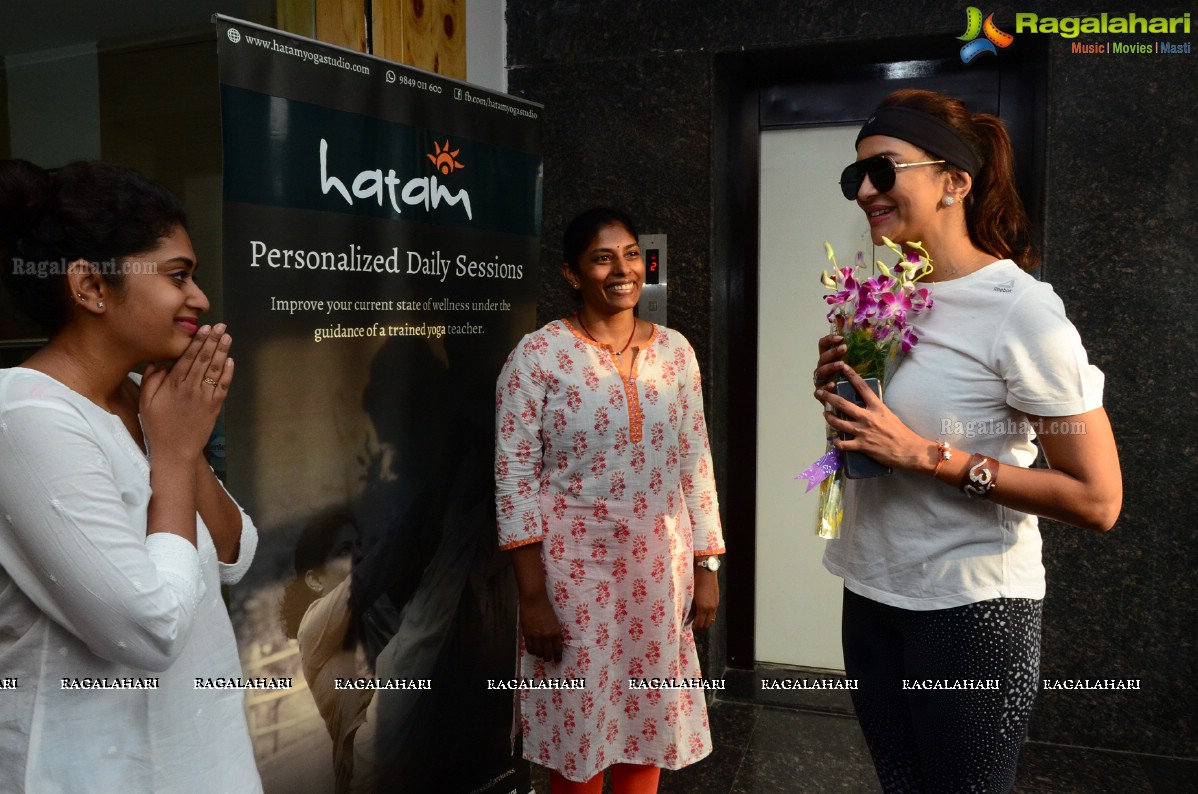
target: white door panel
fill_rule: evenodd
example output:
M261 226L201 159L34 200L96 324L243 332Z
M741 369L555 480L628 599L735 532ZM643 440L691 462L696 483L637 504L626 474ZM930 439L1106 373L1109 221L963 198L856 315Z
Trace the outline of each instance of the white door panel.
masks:
M852 265L859 250L873 261L868 225L856 203L843 199L838 184L841 169L855 158L853 143L860 124L765 130L761 134L759 347L755 660L843 671L840 637L841 580L826 571L821 562L825 541L815 535L818 489L804 494L806 483L794 478L825 451L825 429L820 407L811 397L817 339L828 332L826 291L818 276L831 266L825 257L824 242L832 243L840 265Z

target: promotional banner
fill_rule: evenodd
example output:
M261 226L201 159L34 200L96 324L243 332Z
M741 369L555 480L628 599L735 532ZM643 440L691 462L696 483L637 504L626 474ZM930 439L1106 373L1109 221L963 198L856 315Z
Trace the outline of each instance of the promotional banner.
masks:
M267 792L529 792L528 765L512 753L512 691L504 688L514 671L516 599L509 563L496 549L492 471L495 379L510 349L534 326L541 217L540 105L237 20L217 17L224 146L223 264L226 313L236 367L226 418L226 484L257 524L261 540L251 572L230 594L248 688L247 705L260 770Z

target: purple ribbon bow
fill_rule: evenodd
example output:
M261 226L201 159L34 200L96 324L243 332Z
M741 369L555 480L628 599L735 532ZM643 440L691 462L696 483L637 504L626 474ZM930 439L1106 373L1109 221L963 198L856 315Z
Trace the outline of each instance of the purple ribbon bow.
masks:
M841 465L840 451L833 448L815 462L794 479L798 480L807 480L808 484L805 492L809 492L819 485L824 480L835 473Z

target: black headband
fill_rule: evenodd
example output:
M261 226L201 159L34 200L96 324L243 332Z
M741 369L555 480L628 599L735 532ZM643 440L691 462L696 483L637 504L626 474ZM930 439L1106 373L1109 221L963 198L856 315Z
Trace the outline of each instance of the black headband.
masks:
M866 122L857 136L856 146L863 138L874 135L885 135L909 142L963 170L972 176L976 175L982 164L972 146L950 125L932 115L907 107L890 106L877 109Z

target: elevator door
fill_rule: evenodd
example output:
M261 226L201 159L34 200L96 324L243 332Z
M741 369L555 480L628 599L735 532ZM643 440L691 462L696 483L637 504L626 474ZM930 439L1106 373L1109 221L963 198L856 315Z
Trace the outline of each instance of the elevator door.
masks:
M806 483L794 478L824 452L826 435L819 404L812 398L811 372L816 358L816 340L828 332L826 290L819 279L822 271L831 268L823 243L831 243L840 266L851 266L860 250L873 262L868 225L858 205L841 197L838 181L841 169L855 159L854 142L860 124L762 130L760 144L760 287L758 325L757 535L755 657L757 661L836 670L844 669L839 638L842 581L825 570L821 563L825 541L815 535L818 489L805 493Z
M821 560L826 542L814 536L818 496L793 479L824 452L825 439L820 407L812 398L811 374L818 338L827 332L825 293L818 276L825 267L824 242L832 244L842 265L851 265L858 250L891 264L893 253L870 246L867 223L854 202L844 200L838 186L839 172L856 157L853 142L862 124L882 99L897 89L922 88L960 98L970 111L1000 115L1014 143L1017 186L1037 229L1042 213L1046 47L1033 43L999 57L962 64L956 39L937 35L914 40L882 40L866 49L856 43L717 57L719 95L727 101L716 136L728 158L714 192L717 223L716 253L728 265L722 285L728 309L716 324L728 343L726 370L729 463L721 496L728 512L727 659L730 667L749 670L760 661L838 671L843 666L838 635L842 582L824 571ZM924 53L921 60L905 60L913 52Z

